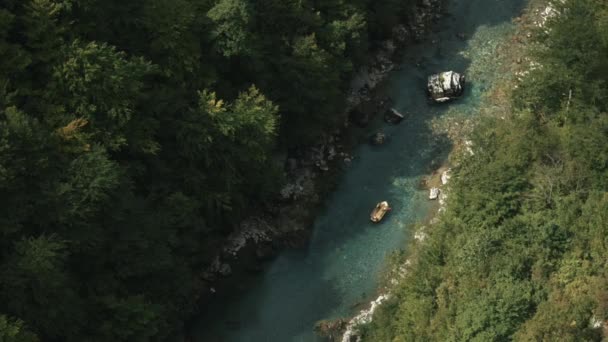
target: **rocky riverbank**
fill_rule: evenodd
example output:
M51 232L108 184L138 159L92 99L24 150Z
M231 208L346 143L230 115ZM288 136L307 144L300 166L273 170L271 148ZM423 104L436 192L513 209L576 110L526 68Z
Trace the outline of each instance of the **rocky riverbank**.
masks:
M350 320L342 319L337 320L346 323L339 325L343 330L340 340L344 342L361 341L362 326L371 322L374 314L382 303L391 297L392 289L400 283L408 274L408 270L415 261L420 249L424 249L424 243L430 230L434 229L440 221L443 213L448 209L447 202L450 189L449 184L452 177L458 177L458 167L469 158L475 155L476 148L470 139L475 126L480 118L490 116L506 120L511 110L508 98L509 90L516 88L521 79L531 68L538 67L529 57L527 43L534 28L543 28L545 22L556 13L550 2L545 0L533 0L522 15L514 20L516 27L514 34L497 46L494 53L499 60L496 64L500 66L500 71L505 77L498 80L483 96L479 114L473 118L469 115L459 115L454 113L435 120L431 124L434 134L447 136L453 144L449 159L446 163L424 179L424 186L429 189L430 199L436 199L438 205L429 218L417 227L413 233L413 239L406 255L397 257L397 261L393 262L385 275L385 285L380 290L377 299L371 301L368 306Z
M254 272L258 270L260 263L272 257L282 248L301 246L307 242L317 209L326 193L330 191L341 171L347 168L355 157L350 154L353 144L348 138L350 131L351 123L364 127L374 116L390 108L390 100L381 93L381 86L395 66L402 50L407 46L423 39L434 21L440 18L444 0L421 0L416 7L412 22L396 26L391 38L378 44L379 48L372 56L369 63L355 73L346 103L345 114L346 120L343 127L320 138L318 144L290 151L285 160L285 182L275 202L265 206L261 213L242 222L236 230L226 238L212 262L203 270L201 276L205 288L198 301L202 302L224 289L223 284L237 278L240 272Z
M385 275L386 283L379 291L380 294L355 316L349 319L340 318L336 320L322 321L320 327L328 329L321 331L324 336L328 336L332 340L344 342L361 342L361 336L360 327L371 322L376 311L381 305L391 298L391 289L398 284L407 274L408 269L412 261L408 257L405 261L393 263ZM422 223L418 225L413 235L414 243L418 245L422 244L428 235L427 231L439 222L439 214L445 212L449 189L448 184L452 176L451 169L446 165L441 166L431 174L427 176L423 179L424 185L432 195L434 188L437 192L437 196L430 196L428 200L437 200L437 205L428 218Z

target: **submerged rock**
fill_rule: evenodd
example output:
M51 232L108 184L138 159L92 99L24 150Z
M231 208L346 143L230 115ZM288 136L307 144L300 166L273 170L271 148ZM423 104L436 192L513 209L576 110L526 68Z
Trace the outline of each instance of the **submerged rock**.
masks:
M398 124L405 118L404 115L399 112L394 108L391 108L385 112L384 119L387 123L395 125Z
M317 334L323 337L327 338L332 341L337 340L342 336L348 324L348 320L341 318L330 320L322 320L315 323L314 329Z
M450 101L462 95L464 90L465 80L465 76L452 71L449 71L429 76L427 86L427 91L430 98L432 101L440 103Z
M435 200L439 197L440 191L440 189L438 188L431 188L430 190L429 199L431 200Z
M386 135L382 132L375 132L377 133L373 134L370 140L371 144L376 146L384 144L386 141Z

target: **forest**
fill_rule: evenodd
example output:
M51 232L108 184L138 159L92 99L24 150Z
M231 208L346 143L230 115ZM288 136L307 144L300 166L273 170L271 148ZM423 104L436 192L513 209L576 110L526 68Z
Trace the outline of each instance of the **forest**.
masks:
M273 157L294 146L306 144L344 122L343 105L353 71L365 62L375 42L388 36L395 23L406 20L413 1L333 0L3 0L0 4L0 290L0 342L67 341L162 341L179 332L188 316L205 308L197 307L203 267L208 263L218 237L225 236L261 202L272 200L280 186L283 165Z
M558 15L548 21L547 28L535 31L531 56L538 64L511 94L514 111L508 119L486 118L475 129L473 140L475 151L455 172L446 211L418 251L407 277L396 289L392 298L375 316L373 322L365 328L365 341L601 341L608 335L608 183L608 4L601 0L554 1Z

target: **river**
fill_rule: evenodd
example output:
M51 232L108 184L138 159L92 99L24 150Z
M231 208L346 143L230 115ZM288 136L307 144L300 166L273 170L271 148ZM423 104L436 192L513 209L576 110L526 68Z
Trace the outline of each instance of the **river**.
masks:
M429 173L432 160L444 161L451 147L432 135L429 126L430 120L441 115L476 115L480 97L493 81L500 77L495 51L497 44L514 30L511 19L519 15L527 0L448 0L448 14L428 37L427 43L410 46L404 56L401 68L392 74L387 87L388 95L392 97L398 110L410 116L398 126L388 126L382 122L381 115L368 128L369 133L381 129L390 137L390 141L380 148L363 144L354 151L356 158L340 180L336 190L327 199L315 222L311 241L306 249L285 251L267 265L261 275L243 281L240 292L212 302L195 326L193 334L195 342L306 342L320 340L314 335L313 324L320 319L350 316L357 311L354 305L368 300L376 294L380 274L390 253L405 247L411 234L411 227L429 215L432 205L428 198L428 190L420 189L421 178ZM428 105L424 89L428 74L448 70L465 72L468 83L464 97L456 102L444 106ZM369 213L376 203L387 199L394 209L381 224L375 225L369 221ZM464 33L464 39L457 37L457 33Z

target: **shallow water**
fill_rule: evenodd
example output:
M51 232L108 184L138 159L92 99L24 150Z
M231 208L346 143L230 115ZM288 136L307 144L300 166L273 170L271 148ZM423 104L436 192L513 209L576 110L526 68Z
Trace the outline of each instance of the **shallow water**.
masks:
M391 139L386 145L379 147L361 145L355 152L356 159L341 179L337 188L325 203L325 208L316 219L310 245L304 250L290 250L282 253L266 267L263 273L242 285L244 292L219 300L203 310L208 312L200 318L194 328L194 342L232 341L253 342L277 341L281 342L318 341L313 332L313 324L320 319L348 316L356 312L354 305L370 298L378 288L378 274L382 269L389 253L405 247L413 224L422 220L429 214L431 204L427 199L427 191L419 189L421 177L428 173L432 160L444 160L450 147L441 144L431 134L429 126L430 120L441 115L475 115L481 95L499 75L495 52L496 45L512 31L511 19L519 14L526 0L450 0L448 15L424 43L410 47L404 57L401 69L393 73L388 85L388 92L395 102L395 109L411 115L398 126L388 126L381 122L381 116L369 127L369 133L381 128ZM426 77L433 72L452 70L466 73L468 82L465 96L457 102L444 106L434 106L427 103L424 90ZM374 225L369 222L369 213L376 203L387 199L394 209L380 225ZM463 41L455 36L463 32L467 38Z

